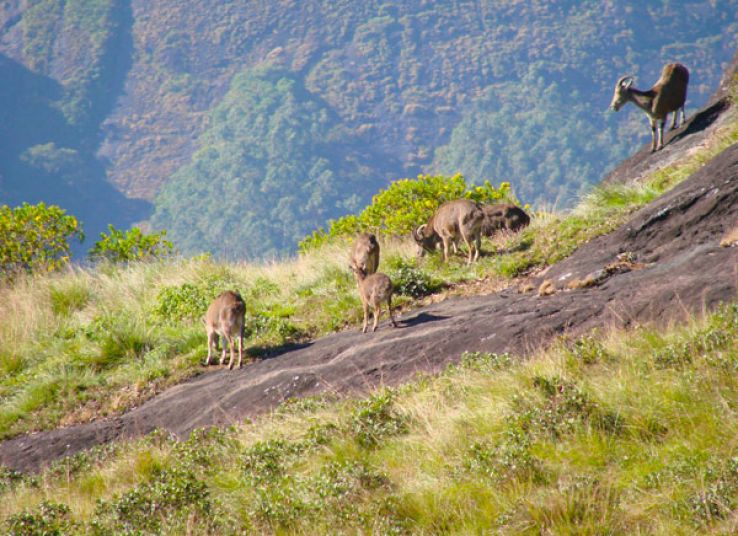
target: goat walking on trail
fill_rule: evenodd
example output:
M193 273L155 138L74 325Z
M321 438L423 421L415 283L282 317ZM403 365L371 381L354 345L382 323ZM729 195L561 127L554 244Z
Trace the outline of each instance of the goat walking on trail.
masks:
M679 111L681 111L681 124L685 123L685 113L684 109L689 79L689 71L685 66L679 63L671 63L664 66L661 76L651 89L644 91L632 87L635 78L631 75L622 76L616 83L613 97L610 108L617 112L626 102L631 102L643 110L648 116L652 133L652 153L663 148L663 128L668 114L673 112L671 129L677 128Z
M207 311L204 319L208 340L208 353L206 365L210 365L213 354L213 349L217 350L220 335L225 339L222 349L220 364L224 363L226 355L226 341L230 351L229 370L234 368L234 357L235 337L238 336L238 368L242 367L243 344L245 317L245 304L239 293L232 291L225 291L212 302Z

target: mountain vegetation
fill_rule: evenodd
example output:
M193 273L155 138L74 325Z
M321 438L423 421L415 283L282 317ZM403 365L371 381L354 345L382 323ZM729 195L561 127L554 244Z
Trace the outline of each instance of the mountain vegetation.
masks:
M665 61L680 60L692 70L688 106L692 110L706 100L736 44L738 4L733 0L641 3L605 2L422 2L416 5L397 1L224 2L217 0L143 2L136 0L46 0L30 3L12 0L0 6L0 124L0 197L8 205L42 201L57 204L81 220L87 235L95 237L110 224L122 229L142 220L169 231L173 243L184 253L207 251L228 258L262 258L293 251L305 233L369 204L372 193L401 177L427 173L464 176L475 184L510 182L521 202L567 204L649 135L640 114L632 110L611 116L604 114L615 78L626 73L636 74L643 85L655 81ZM239 233L227 232L238 221Z
M642 326L590 333L573 340L562 339L526 359L510 354L466 353L439 375L421 376L398 388L376 390L363 399L337 399L330 395L293 400L252 422L196 432L184 442L159 431L141 439L111 444L58 461L38 474L22 474L0 466L0 528L6 534L267 534L346 533L419 534L497 532L501 533L728 534L737 532L738 474L736 399L738 304L728 303L711 312L665 328ZM239 288L247 299L247 346L253 354L359 324L360 306L345 260L349 245L338 227L328 241L315 239L301 256L281 263L222 262L208 256L74 267L62 273L24 273L0 288L0 438L91 420L129 410L162 389L200 372L206 344L199 318L210 300L223 288ZM629 215L681 181L738 140L738 124L734 113L708 141L636 184L596 187L569 211L535 211L531 226L517 235L483 244L498 252L469 267L458 259L444 265L433 257L418 265L408 238L384 241L381 265L397 285L400 307L416 306L430 293L464 292L464 284L483 278L501 288L526 271L555 263L586 242L621 225ZM409 213L436 199L438 190L460 188L463 178L421 177L385 189L359 214L342 220L363 222L398 198ZM265 73L243 83L281 86L277 107L290 100L292 81ZM111 226L108 247L115 252L120 241L137 245L139 234L126 235ZM76 220L56 209L49 213L76 230ZM429 196L417 205L409 201L419 190ZM485 185L489 196L510 192ZM30 205L16 215L36 214Z

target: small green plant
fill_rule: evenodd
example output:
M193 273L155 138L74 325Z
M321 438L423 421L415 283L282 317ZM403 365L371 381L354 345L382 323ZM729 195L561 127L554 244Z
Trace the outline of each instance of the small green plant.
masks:
M496 481L500 481L512 478L533 479L539 481L543 478L540 463L531 452L531 440L526 432L513 425L507 427L500 442L496 444L488 441L475 441L470 447L464 462L464 466L466 470L476 475L483 475Z
M211 292L197 285L190 283L185 283L178 286L164 287L159 293L157 297L157 304L154 310L154 314L160 318L168 320L193 319L200 317L205 313L210 302L214 297Z
M502 369L510 367L517 362L510 354L506 353L501 354L484 352L464 352L461 356L459 366L466 369L482 371L490 369Z
M401 258L397 258L388 263L391 267L388 274L393 283L394 293L407 296L414 298L418 298L432 294L442 288L443 284L433 278L427 273L417 267L414 260L408 261Z
M79 284L62 285L52 286L50 290L51 308L55 315L65 317L76 311L83 309L87 304L90 298L91 293L89 287Z
M222 292L229 289L236 289L240 286L228 269L207 272L194 282L189 282L176 286L164 287L159 291L153 311L154 315L163 320L172 321L191 320L201 318L205 313L212 300Z
M100 237L88 254L91 260L106 260L114 263L156 259L165 257L171 254L173 250L173 244L164 238L166 234L166 229L156 233L145 234L139 228L135 227L125 232L116 228L112 224L108 225L109 233L101 233Z
M395 410L394 405L394 395L392 390L385 389L376 393L369 398L358 403L356 409L351 413L350 428L360 446L370 448L376 446L381 439L406 432L408 428L408 418Z
M594 336L589 335L581 337L574 342L569 350L569 355L575 359L586 364L592 364L608 360L610 356L601 341Z
M76 237L82 242L84 235L80 224L75 217L67 214L65 210L55 205L48 205L41 203L33 206L25 202L22 206L14 208L4 205L0 206L0 279L12 277L22 272L53 271L66 265L70 258L70 240Z

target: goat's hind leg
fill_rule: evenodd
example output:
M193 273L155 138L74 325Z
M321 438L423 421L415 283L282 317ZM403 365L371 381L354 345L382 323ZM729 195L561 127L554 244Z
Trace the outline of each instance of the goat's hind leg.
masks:
M212 360L213 352L213 348L214 346L217 353L218 347L217 349L218 334L215 332L210 332L207 334L208 342L207 340L208 346L208 352L206 360L204 364L207 366L211 364Z
M396 328L398 325L394 317L393 312L391 301L391 295L387 300L388 313L391 321L392 326Z

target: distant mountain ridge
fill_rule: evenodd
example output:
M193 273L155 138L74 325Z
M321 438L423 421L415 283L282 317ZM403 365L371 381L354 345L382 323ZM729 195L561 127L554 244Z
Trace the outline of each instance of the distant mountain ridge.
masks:
M633 73L643 87L655 81L664 62L678 58L692 71L687 107L693 109L706 101L738 43L738 0L643 3L575 2L360 2L315 0L272 2L97 0L39 0L33 3L11 0L0 5L0 194L3 202L44 200L59 203L81 218L92 237L109 222L122 226L144 219L167 229L182 252L208 251L233 258L257 258L290 252L303 234L328 220L364 206L374 192L391 180L425 171L465 174L471 180L511 181L523 202L564 202L593 182L649 136L641 112L627 109L616 116L604 113L617 75Z

